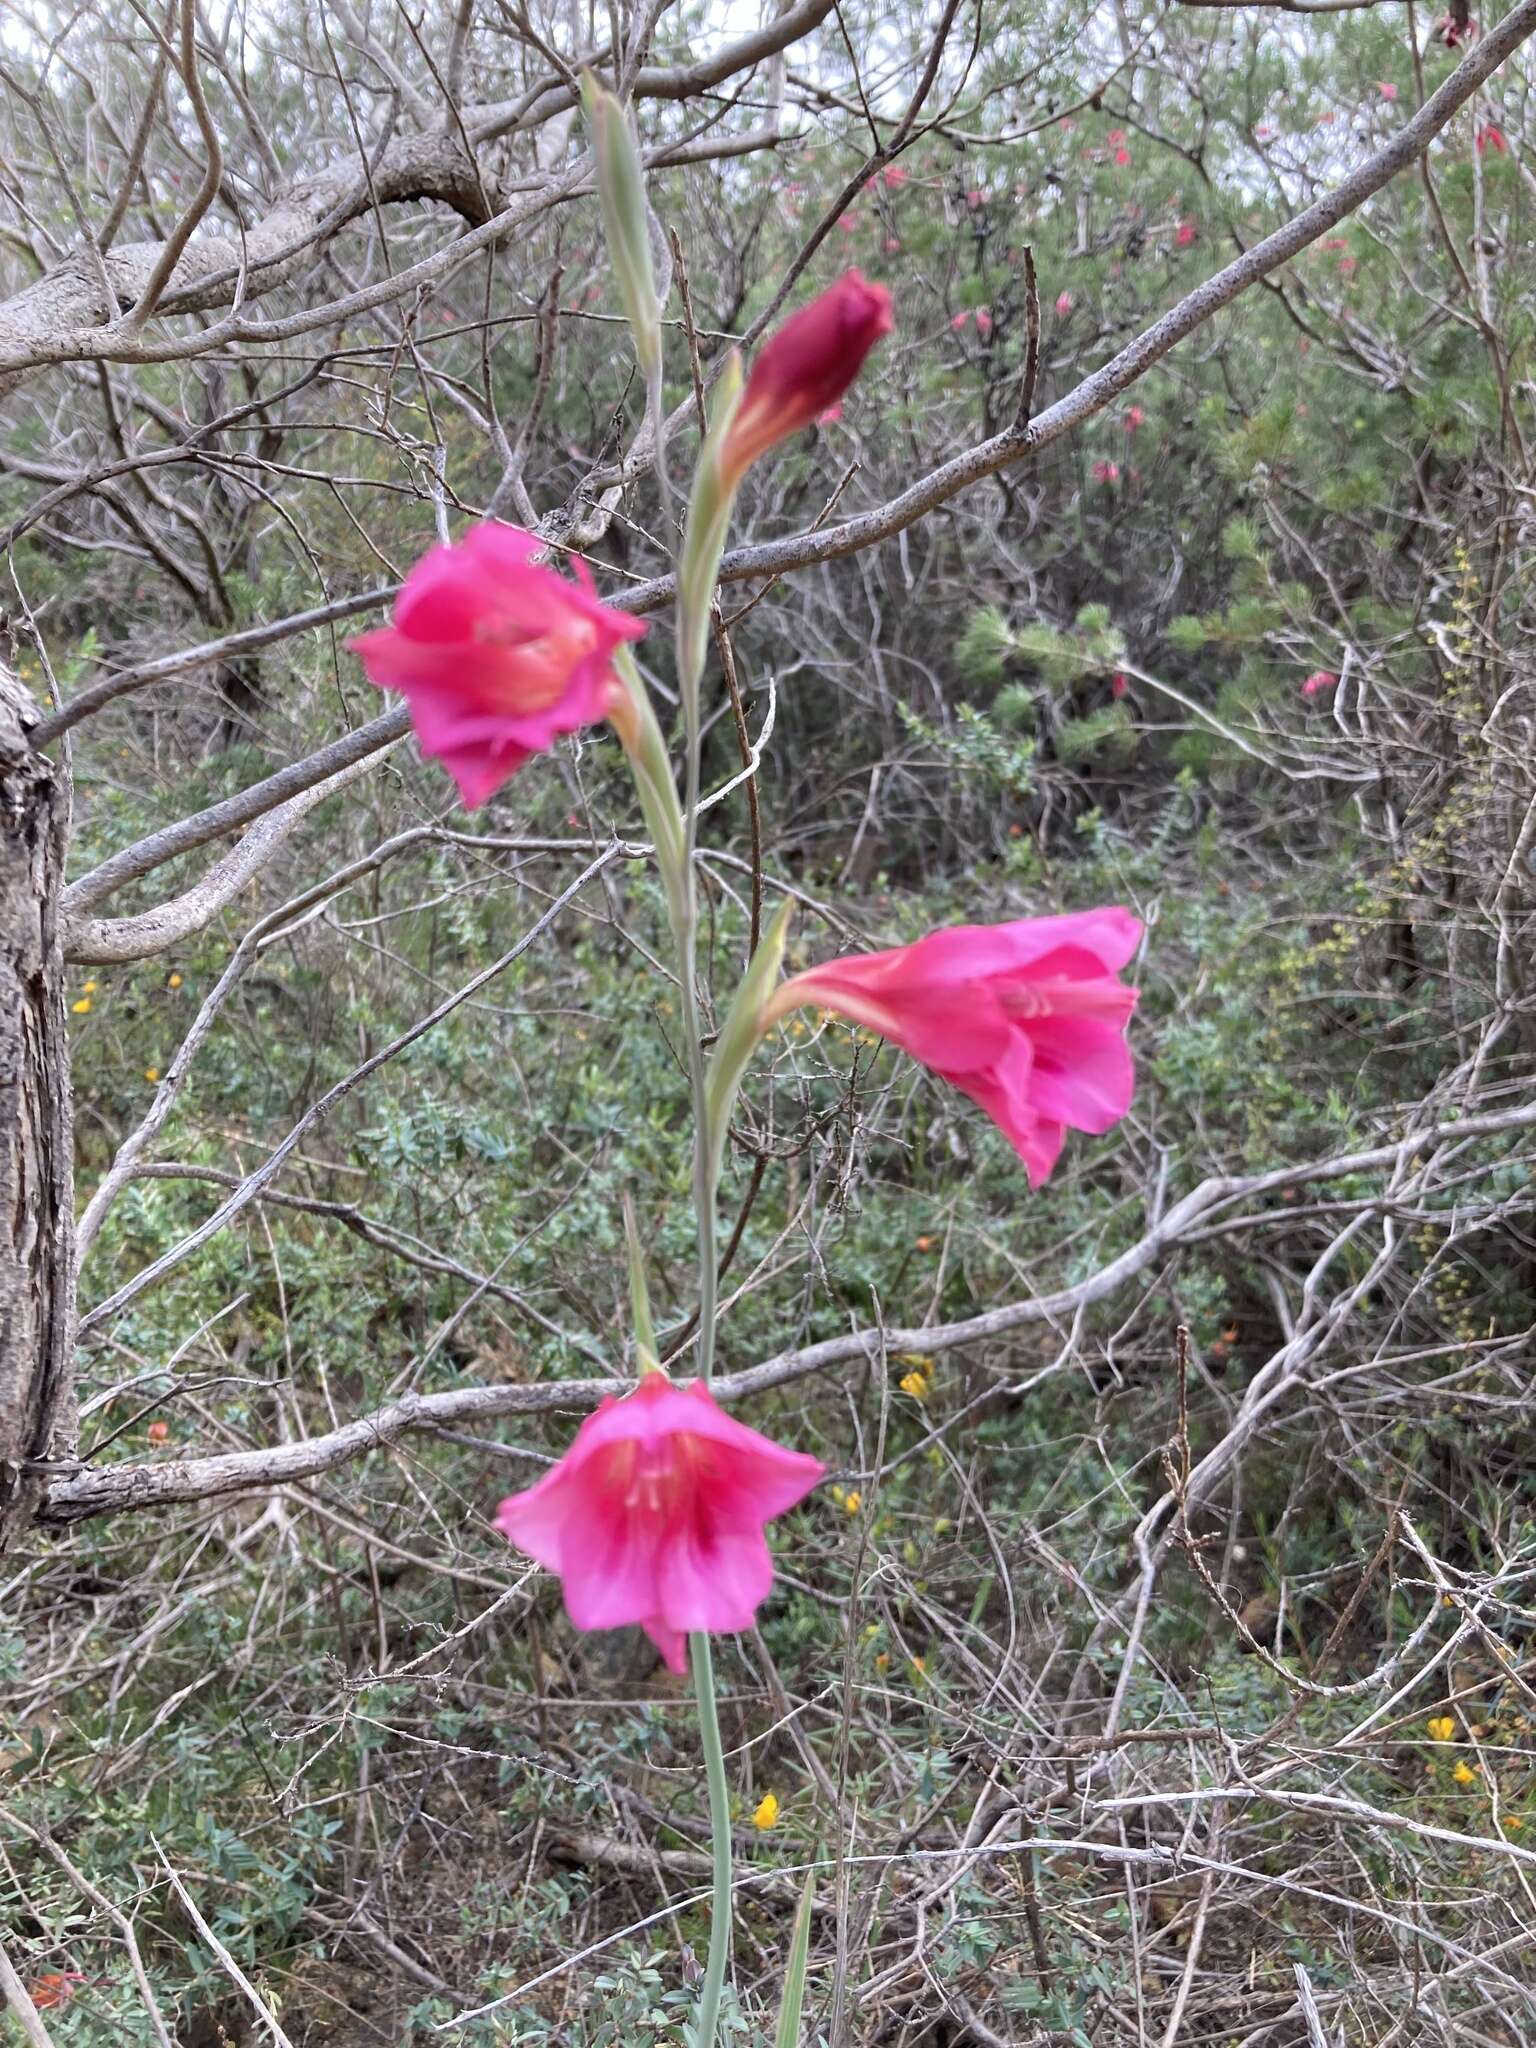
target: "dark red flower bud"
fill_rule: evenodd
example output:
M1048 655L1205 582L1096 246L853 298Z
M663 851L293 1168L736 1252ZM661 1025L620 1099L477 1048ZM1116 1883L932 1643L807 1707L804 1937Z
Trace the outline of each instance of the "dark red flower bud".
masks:
M882 286L869 283L856 268L846 273L834 286L791 317L766 343L755 360L738 410L721 447L720 462L727 484L733 488L750 464L782 440L809 425L844 396L876 342L894 328L890 293Z

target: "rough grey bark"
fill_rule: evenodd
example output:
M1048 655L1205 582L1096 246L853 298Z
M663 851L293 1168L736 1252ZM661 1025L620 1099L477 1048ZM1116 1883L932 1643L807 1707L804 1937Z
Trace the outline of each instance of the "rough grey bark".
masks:
M69 1454L76 1422L73 1382L74 1261L72 1131L61 912L68 802L64 777L30 742L38 708L13 673L0 663L0 1545L29 1522L46 1478L32 1463Z
M350 157L292 186L242 237L221 229L195 234L177 263L157 312L161 315L208 310L231 304L240 289L250 298L270 290L313 262L331 236L378 205L430 199L450 206L471 225L483 225L503 202L488 169L469 155L455 135L420 135L394 139L369 168ZM29 357L39 367L66 354L78 339L126 314L138 301L155 272L164 244L150 240L120 244L101 254L76 252L0 306L0 357L12 366L0 368L0 397L26 380ZM114 303L106 303L103 279Z

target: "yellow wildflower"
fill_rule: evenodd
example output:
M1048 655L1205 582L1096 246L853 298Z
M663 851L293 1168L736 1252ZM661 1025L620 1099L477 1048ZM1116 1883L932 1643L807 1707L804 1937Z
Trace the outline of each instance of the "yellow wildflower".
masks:
M1522 1830L1524 1825L1524 1818L1519 1815L1508 1815L1503 1820L1502 1825L1506 1833L1514 1834Z
M917 1401L925 1400L929 1391L929 1382L921 1373L914 1371L903 1376L899 1383L900 1389Z
M87 995L92 995L98 990L98 982L94 979L87 979L83 985L83 993Z
M183 984L183 978L179 972L172 972L166 979L166 988L173 990L179 989Z
M888 1669L890 1661L889 1653L882 1651L876 1655L875 1664L877 1671L883 1672Z
M1434 1742L1447 1743L1454 1740L1457 1732L1457 1722L1449 1714L1430 1718L1426 1725L1427 1733Z
M842 1503L849 1515L856 1515L862 1507L862 1494L857 1490L850 1490L845 1496Z
M87 995L80 998L71 1005L72 1014L84 1015L90 1012L92 1008L92 999Z
M920 1682L926 1678L927 1672L926 1659L921 1655L912 1657L911 1663L914 1675Z
M758 1804L753 1813L753 1825L760 1831L770 1831L777 1823L780 1812L780 1804L775 1794L768 1792Z
M144 1069L144 1079L150 1083L157 1083L160 1077L159 1069L153 1065Z
M1467 1785L1477 1782L1477 1771L1464 1761L1458 1761L1451 1774L1455 1782L1462 1785Z

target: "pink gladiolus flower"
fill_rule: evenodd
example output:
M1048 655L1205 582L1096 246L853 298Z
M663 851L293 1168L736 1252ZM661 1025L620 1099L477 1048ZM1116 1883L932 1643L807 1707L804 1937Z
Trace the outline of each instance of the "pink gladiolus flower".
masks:
M1101 1134L1127 1112L1134 1089L1133 1062L1123 1034L1138 995L1116 979L1140 944L1141 922L1116 905L1081 913L941 930L910 946L837 960L805 971L782 984L765 1008L765 1029L802 1003L830 1009L885 1037L977 1102L999 1126L1023 1160L1032 1187L1040 1187L1057 1161L1067 1128Z
M976 311L975 317L977 333L983 339L988 338L992 332L993 320L989 310L984 307Z
M1326 671L1317 671L1310 675L1301 685L1301 692L1304 697L1314 698L1336 687L1339 679L1336 674Z
M882 175L884 183L888 189L899 189L907 183L909 174L904 168L898 165L889 165L883 170Z
M458 543L434 547L413 566L395 602L393 624L350 640L374 684L405 695L421 750L441 760L457 783L465 806L474 809L500 788L532 755L548 749L558 737L623 712L628 699L610 668L615 648L644 634L643 621L600 602L584 562L573 557L577 584L533 561L543 543L520 529L487 520L472 527Z
M1129 685L1127 676L1122 672L1115 672L1112 677L1110 689L1112 698L1116 700L1122 699L1127 693Z
M984 203L985 196L983 190L979 188L970 188L965 195L966 203L969 209L974 211L980 209Z
M1072 293L1064 290L1058 297L1055 303L1055 310L1058 315L1064 317L1072 312L1075 303Z
M1138 405L1132 405L1127 410L1125 417L1125 425L1128 430L1133 432L1139 429L1145 422L1146 416L1143 409Z
M1384 100L1390 102L1395 101L1398 96L1398 88L1395 82L1381 81L1377 83L1379 96Z
M1092 465L1092 473L1094 480L1101 483L1112 484L1119 480L1119 468L1116 463L1106 460L1099 460Z
M1175 237L1176 245L1180 247L1186 247L1190 245L1196 240L1198 232L1196 223L1189 219L1185 219L1180 221L1177 227Z
M624 1398L609 1397L583 1422L563 1459L535 1485L500 1502L496 1524L515 1546L560 1576L567 1613L576 1628L585 1631L639 1624L673 1671L684 1671L687 1633L749 1630L772 1585L774 1571L763 1525L798 1503L818 1483L825 1469L818 1459L783 1448L723 1412L702 1382L680 1387L652 1371Z
M727 483L732 486L757 457L810 423L849 389L871 348L893 328L891 297L884 287L867 282L856 268L790 318L758 352L735 417L720 449L720 464Z

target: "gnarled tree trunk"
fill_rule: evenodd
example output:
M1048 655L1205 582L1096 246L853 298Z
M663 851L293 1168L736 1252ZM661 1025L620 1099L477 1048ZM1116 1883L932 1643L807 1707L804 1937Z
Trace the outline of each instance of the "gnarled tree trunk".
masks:
M0 1548L29 1522L45 1477L36 1464L72 1451L75 1421L72 1361L74 1309L72 1126L60 905L67 831L68 790L54 765L31 747L29 736L38 709L15 675L0 662Z

